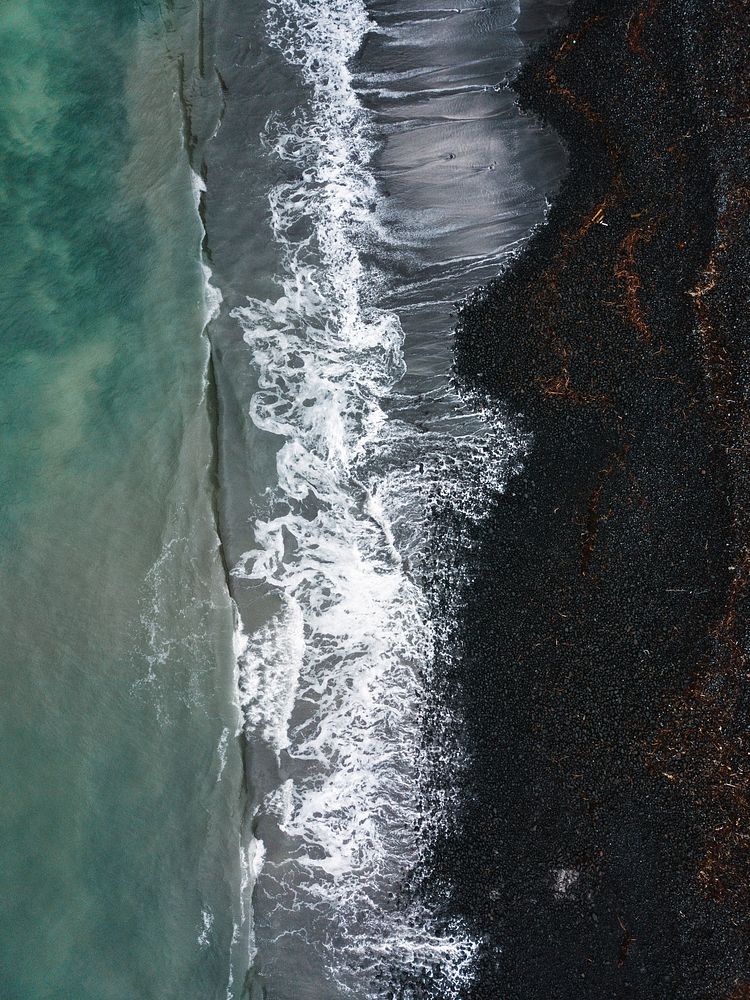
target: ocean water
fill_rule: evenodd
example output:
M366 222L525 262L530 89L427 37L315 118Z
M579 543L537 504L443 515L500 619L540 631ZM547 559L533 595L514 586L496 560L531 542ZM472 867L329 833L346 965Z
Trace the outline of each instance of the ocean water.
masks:
M1 580L3 874L0 994L3 998L267 998L277 1000L469 996L477 936L442 916L446 888L431 876L430 851L450 828L466 748L448 696L459 654L451 628L467 523L483 518L531 446L511 414L466 391L451 375L452 305L496 272L541 220L564 164L557 140L518 113L503 82L563 4L490 0L458 9L430 0L186 0L180 3L75 0L62 12L46 0L8 0L0 13L2 68L3 329Z
M8 0L0 10L1 71L2 325L2 423L0 544L2 691L0 989L3 1000L69 997L79 1000L224 996L234 890L232 836L240 778L230 759L219 783L221 733L235 725L232 704L231 616L212 513L212 453L205 384L207 344L203 331L210 305L200 259L201 228L177 99L179 33L166 27L167 10L116 0L104 5L82 0L61 6L38 0Z

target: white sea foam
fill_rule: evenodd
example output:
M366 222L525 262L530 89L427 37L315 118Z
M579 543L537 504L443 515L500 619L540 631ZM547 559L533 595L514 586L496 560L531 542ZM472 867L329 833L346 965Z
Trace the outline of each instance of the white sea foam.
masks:
M410 570L429 534L431 504L447 505L462 517L477 518L506 479L512 448L506 423L486 402L445 389L426 430L398 417L387 419L382 405L403 374L402 331L396 315L373 307L361 250L378 242L369 118L356 97L348 66L369 26L362 0L271 0L268 36L310 88L310 100L287 121L270 118L263 138L268 154L288 166L288 177L269 191L270 217L283 262L277 299L252 299L234 314L242 326L259 385L249 408L254 425L277 439L277 485L259 506L254 526L255 545L233 570L235 578L260 583L278 599L279 612L249 635L239 619L235 639L239 707L247 737L274 750L279 767L279 784L267 793L254 814L255 828L275 826L273 851L255 834L244 849L245 895L255 887L259 918L251 935L266 974L296 941L321 961L337 993L379 998L393 987L388 976L428 978L441 1000L448 1000L471 976L477 944L462 926L439 927L428 904L409 892L426 849L421 833L447 824L450 802L445 788L427 797L432 814L426 825L419 818L436 753L456 776L460 763L448 716L435 725L444 735L443 749L424 754L423 724L436 648L445 642L447 624L435 620L427 594Z
M229 728L225 727L222 732L217 747L217 752L219 759L219 768L216 780L217 783L221 781L227 764L227 751L230 732Z
M198 944L202 947L209 945L214 920L214 916L210 908L202 909L201 918L201 928L198 937Z
M285 595L283 608L277 617L249 637L241 630L236 634L235 652L241 668L238 679L239 702L245 724L278 752L290 745L289 725L295 701L305 650L303 615L299 604Z

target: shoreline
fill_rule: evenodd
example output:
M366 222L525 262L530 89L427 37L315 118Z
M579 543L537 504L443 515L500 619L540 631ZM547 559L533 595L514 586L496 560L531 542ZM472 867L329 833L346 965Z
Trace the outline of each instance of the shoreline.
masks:
M531 454L477 538L476 577L461 626L464 655L456 706L466 723L474 761L459 820L463 835L436 860L451 888L451 911L471 921L484 942L481 970L472 997L540 997L741 997L750 986L747 933L750 811L742 719L748 695L744 649L748 578L747 355L742 339L747 280L740 267L748 245L747 108L742 103L748 33L747 4L723 0L707 12L694 2L573 2L568 23L532 54L515 82L522 107L556 129L569 151L571 165L547 219L504 273L461 307L456 352L458 374L518 410L533 439Z

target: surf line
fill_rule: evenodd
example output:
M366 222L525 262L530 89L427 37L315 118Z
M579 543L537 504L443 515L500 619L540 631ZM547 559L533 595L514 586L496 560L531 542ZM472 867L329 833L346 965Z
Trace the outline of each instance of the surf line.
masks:
M257 789L244 850L245 891L252 896L251 956L262 970L279 970L297 950L344 994L384 996L383 969L399 977L439 978L443 997L451 997L470 974L476 944L463 928L439 926L417 894L406 891L425 849L420 834L421 714L434 637L426 594L408 575L393 541L377 475L370 471L368 456L378 449L387 420L381 404L403 373L402 331L396 315L364 304L363 289L368 276L360 251L377 224L371 209L378 192L368 165L374 149L368 117L352 85L349 63L370 27L364 4L350 0L271 0L267 20L267 39L297 71L310 96L287 121L270 114L262 139L265 154L281 163L286 176L267 193L272 232L281 257L277 299L250 299L233 314L243 329L258 387L248 406L253 425L276 443L276 485L254 504L254 545L231 571L233 579L258 585L277 602L277 612L250 634L238 618L236 638L238 699L249 752L275 758L267 786Z

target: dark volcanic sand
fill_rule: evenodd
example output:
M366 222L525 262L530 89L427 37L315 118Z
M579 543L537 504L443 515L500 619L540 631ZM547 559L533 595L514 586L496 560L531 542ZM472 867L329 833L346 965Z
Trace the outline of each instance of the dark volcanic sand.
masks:
M523 108L541 114L570 146L570 172L545 225L507 272L462 309L457 347L458 372L507 402L533 436L532 451L479 537L478 580L468 593L457 701L473 757L456 839L442 848L437 861L451 887L451 906L483 935L481 974L470 995L491 1000L629 997L704 1000L750 997L750 814L747 639L750 566L750 431L748 305L750 167L747 119L750 6L740 0L627 2L573 2L569 21L534 55L516 83Z

